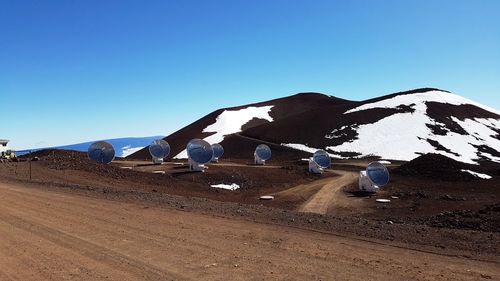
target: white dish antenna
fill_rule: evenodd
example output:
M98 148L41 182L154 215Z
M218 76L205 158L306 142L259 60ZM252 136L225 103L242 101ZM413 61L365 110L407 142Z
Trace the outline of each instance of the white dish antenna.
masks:
M88 155L89 159L98 162L98 163L107 164L111 163L114 160L115 156L115 151L113 147L110 143L103 141L99 141L90 145L88 149Z
M186 148L188 156L189 166L191 171L204 171L207 167L204 165L212 160L214 152L211 145L207 142L201 139L193 139L187 144Z
M271 154L271 150L268 145L262 144L261 144L257 146L254 153L255 164L258 165L265 165L265 161L269 160L271 158L272 152Z
M211 146L213 150L213 155L212 162L218 162L219 158L224 154L224 149L221 144L215 143L217 144L212 144Z
M161 139L157 139L152 142L149 147L149 151L155 164L159 164L163 163L164 159L164 158L168 156L170 152L170 145L165 140Z
M309 172L317 174L321 174L324 170L325 169L330 167L331 163L331 159L329 155L326 151L322 150L317 150L309 160Z
M380 187L387 185L390 179L389 172L387 168L383 164L379 162L371 162L367 167L366 171L360 171L359 178L359 189L366 192L377 192Z

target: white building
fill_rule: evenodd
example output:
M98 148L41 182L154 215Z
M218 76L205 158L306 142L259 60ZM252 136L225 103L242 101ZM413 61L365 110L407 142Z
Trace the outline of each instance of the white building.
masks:
M9 148L8 146L9 140L6 140L0 139L0 158L14 158L15 156L15 151Z
M6 140L0 139L0 152L6 152L4 151L9 150L8 146L7 145L9 142L9 140Z

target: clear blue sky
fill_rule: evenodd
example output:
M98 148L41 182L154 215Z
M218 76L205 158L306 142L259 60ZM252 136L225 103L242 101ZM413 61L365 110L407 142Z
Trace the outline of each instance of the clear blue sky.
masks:
M97 139L131 136L166 135L218 108L271 99L305 91L316 91L349 99L360 100L398 91L427 86L445 89L500 109L500 1L445 0L311 1L305 0L239 1L235 0L221 1L129 1L117 0L45 1L0 0L0 99L2 106L0 113L0 138L8 138L16 148L65 144Z

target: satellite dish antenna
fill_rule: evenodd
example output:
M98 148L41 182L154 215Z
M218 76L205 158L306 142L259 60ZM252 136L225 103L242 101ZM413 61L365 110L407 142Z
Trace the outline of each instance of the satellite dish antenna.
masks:
M90 145L88 149L88 155L89 159L103 164L108 164L112 162L115 156L115 151L113 147L110 143L103 141L99 141Z
M360 171L359 178L359 186L360 190L368 192L378 192L379 188L384 186L388 184L390 178L388 169L380 162L371 162L367 167L366 171Z
M161 139L157 139L152 142L149 147L149 151L152 157L154 165L155 164L159 164L163 163L164 158L169 155L170 151L170 145L165 140Z
M224 154L224 149L221 144L215 143L217 144L212 144L211 146L213 150L213 155L212 162L218 162L219 158Z
M324 169L329 168L331 164L331 160L330 156L326 151L322 150L317 150L309 160L309 172L317 174L321 174L324 170Z
M265 165L265 161L270 159L272 154L270 147L264 144L261 144L257 146L254 153L255 164L258 165Z
M188 156L189 166L191 171L204 171L207 167L204 165L212 160L214 152L211 145L207 142L203 140L199 139L193 139L188 143L186 148Z

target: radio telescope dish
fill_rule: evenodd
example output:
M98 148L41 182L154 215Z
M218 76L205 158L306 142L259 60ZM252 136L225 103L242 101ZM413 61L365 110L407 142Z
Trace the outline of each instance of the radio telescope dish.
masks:
M268 145L263 144L259 144L261 145L258 145L255 151L256 156L265 161L271 158L271 150Z
M257 146L254 153L254 160L256 165L265 165L265 161L271 158L271 150L268 145L263 144L261 144Z
M330 156L326 151L322 150L317 150L309 160L309 172L316 174L322 174L325 168L329 168L331 164L331 160Z
M112 162L115 156L115 151L113 147L110 143L103 141L99 141L90 145L88 149L88 158L99 163L108 164Z
M361 191L374 193L378 191L380 187L387 185L389 181L389 173L386 167L382 163L378 162L373 162L368 165L367 170L360 171L359 176L359 187Z
M373 162L368 165L368 166L366 170L366 173L369 179L376 185L380 187L387 185L389 181L389 173L387 169L384 165L379 162Z
M331 164L331 159L329 155L326 151L322 150L317 150L313 155L313 161L317 164L322 168L329 168Z
M169 155L170 151L170 145L166 141L162 139L157 139L159 140L155 140L150 144L149 149L150 154L155 158L159 158L162 159Z
M210 162L213 156L214 152L211 145L207 142L203 140L199 139L193 139L188 143L186 148L189 159L199 164L204 164Z
M212 144L211 146L213 150L213 161L217 162L220 157L224 154L224 149L221 144L215 143L217 144Z

